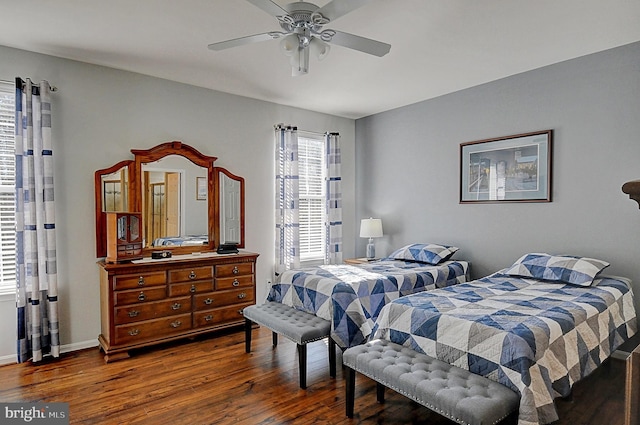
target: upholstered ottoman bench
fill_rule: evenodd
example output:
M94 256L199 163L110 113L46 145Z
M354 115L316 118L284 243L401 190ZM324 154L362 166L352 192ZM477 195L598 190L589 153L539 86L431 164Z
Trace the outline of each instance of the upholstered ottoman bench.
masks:
M243 314L245 318L245 349L248 354L251 350L251 340L252 322L272 330L273 346L277 346L278 333L297 343L299 366L299 384L302 389L306 389L307 343L328 338L330 377L336 377L336 345L330 336L331 325L329 321L278 302L267 302L261 305L253 305L243 309Z
M390 388L418 403L460 424L479 425L493 425L505 420L505 423L517 423L519 397L514 391L496 382L417 352L409 348L384 340L376 340L347 349L343 354L343 363L346 367L346 416L353 418L355 391L355 372L359 372L376 381L377 401L384 402L384 387Z

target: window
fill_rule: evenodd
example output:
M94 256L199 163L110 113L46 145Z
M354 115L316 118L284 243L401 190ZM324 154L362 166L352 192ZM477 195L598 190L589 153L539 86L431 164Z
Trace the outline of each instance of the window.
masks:
M16 263L15 252L16 248L15 191L15 95L14 84L0 80L0 244L0 295L14 293L16 284Z
M306 261L323 260L325 255L325 192L326 188L325 181L325 167L324 160L325 142L323 137L303 133L299 133L298 140L299 194L300 250L300 261Z

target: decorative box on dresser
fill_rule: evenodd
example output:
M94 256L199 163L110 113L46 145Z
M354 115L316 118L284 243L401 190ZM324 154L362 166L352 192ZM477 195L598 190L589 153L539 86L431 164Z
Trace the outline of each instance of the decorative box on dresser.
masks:
M255 265L259 254L242 251L237 254L204 253L179 255L164 259L144 259L122 264L113 264L102 261L98 262L100 270L101 329L99 341L106 362L129 357L129 350L245 324L241 309L255 303L256 292Z

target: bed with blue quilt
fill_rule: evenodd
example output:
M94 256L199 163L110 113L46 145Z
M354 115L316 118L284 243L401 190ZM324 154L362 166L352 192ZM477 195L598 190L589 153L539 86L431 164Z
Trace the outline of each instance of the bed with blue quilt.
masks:
M519 425L548 424L558 419L553 398L568 396L574 383L590 374L622 344L637 332L637 321L630 281L621 277L609 277L599 274L609 263L590 258L533 253L524 255L513 266L478 280L431 291L423 292L396 299L383 307L374 326L371 339L386 339L501 383L520 394Z
M207 245L209 242L208 235L189 235L185 236L165 237L160 238L156 238L153 242L152 246L192 246Z
M316 315L332 322L332 338L343 349L366 342L372 330L373 324L383 306L392 300L408 294L450 286L467 281L469 274L469 263L465 261L455 261L449 259L459 248L445 245L431 244L412 244L401 248L382 260L353 265L347 264L318 266L284 271L272 286L266 300L279 302Z

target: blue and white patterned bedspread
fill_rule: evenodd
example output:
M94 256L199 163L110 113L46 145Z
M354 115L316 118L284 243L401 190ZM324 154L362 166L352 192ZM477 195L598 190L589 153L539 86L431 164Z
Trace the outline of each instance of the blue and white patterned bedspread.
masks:
M556 396L568 396L574 383L588 375L622 343L637 331L636 315L630 283L626 278L600 278L593 282L595 286L583 287L518 278L497 273L482 279L442 289L416 294L396 300L382 308L371 337L390 340L472 372L487 377L519 392L521 396L519 418L519 425L547 424L558 419L553 400Z
M180 246L203 245L208 245L208 235L189 235L187 236L166 237L160 238L156 238L153 242L153 246Z
M329 265L285 271L280 277L279 281L272 285L267 300L279 302L316 315L324 319L332 321L332 336L338 345L345 348L364 343L371 332L374 322L383 306L387 303L401 296L464 282L468 280L469 264L464 261L447 261L437 265L400 261L378 261L356 265Z

